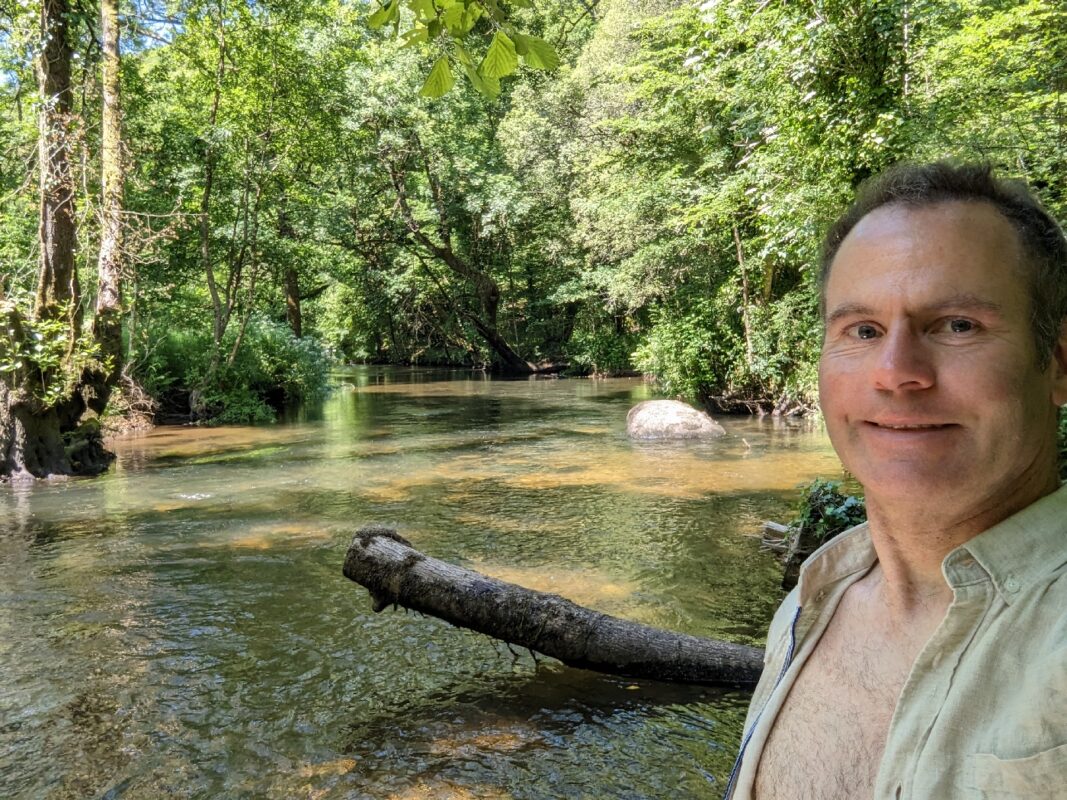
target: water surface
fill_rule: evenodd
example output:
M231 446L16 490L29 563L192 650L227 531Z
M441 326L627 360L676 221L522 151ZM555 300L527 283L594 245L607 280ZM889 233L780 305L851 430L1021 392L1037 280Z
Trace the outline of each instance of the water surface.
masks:
M740 737L748 692L629 681L566 668L436 620L398 612L372 613L366 592L340 575L344 552L353 532L364 523L390 523L426 553L621 616L685 632L758 645L779 599L780 567L758 548L759 521L788 518L798 485L818 476L836 477L841 470L821 429L743 418L723 420L728 436L706 443L633 443L623 435L626 411L650 391L637 379L492 381L479 373L359 368L339 374L340 386L321 408L275 426L219 429L167 428L113 442L119 460L105 477L0 490L0 798L621 798L714 797L720 795Z

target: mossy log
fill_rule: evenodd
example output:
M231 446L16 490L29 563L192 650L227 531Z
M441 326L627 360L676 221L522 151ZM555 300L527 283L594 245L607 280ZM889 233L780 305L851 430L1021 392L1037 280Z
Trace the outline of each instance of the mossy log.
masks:
M390 606L414 610L545 655L571 666L627 677L708 685L754 685L763 667L763 651L753 647L677 633L621 619L577 605L561 597L517 586L426 556L390 528L373 526L360 529L349 546L344 565L344 575L370 591L376 613Z

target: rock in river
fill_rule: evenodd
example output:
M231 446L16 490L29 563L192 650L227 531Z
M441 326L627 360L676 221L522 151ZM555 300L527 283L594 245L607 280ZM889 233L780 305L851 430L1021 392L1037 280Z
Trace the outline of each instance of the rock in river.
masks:
M640 402L630 410L627 416L627 433L631 439L700 439L715 438L724 434L726 430L706 413L679 401L671 400L655 400Z

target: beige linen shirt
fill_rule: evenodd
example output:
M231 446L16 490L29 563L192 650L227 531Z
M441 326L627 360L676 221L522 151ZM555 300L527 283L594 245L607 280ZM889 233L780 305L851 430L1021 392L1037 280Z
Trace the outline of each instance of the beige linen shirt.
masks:
M876 780L874 800L1007 799L1067 798L1067 486L1062 487L947 554L941 570L954 595L945 617L918 656L900 693ZM757 765L779 710L848 587L864 576L877 561L866 523L843 534L816 551L803 566L797 587L788 595L771 622L764 671L749 708L741 750L725 796L734 800L748 800L752 795Z

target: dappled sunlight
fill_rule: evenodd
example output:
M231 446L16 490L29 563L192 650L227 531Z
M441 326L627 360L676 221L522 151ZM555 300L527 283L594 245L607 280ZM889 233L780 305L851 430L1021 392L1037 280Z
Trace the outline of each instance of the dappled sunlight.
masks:
M542 740L541 735L529 725L507 724L502 727L488 727L488 720L475 720L476 724L466 728L455 728L450 731L448 736L436 738L430 742L429 749L432 754L464 758L476 757L487 752L512 752Z
M532 534L566 532L572 529L572 524L565 520L549 521L543 518L539 518L535 520L515 519L503 516L499 513L491 514L476 514L468 512L458 512L451 517L456 524L479 530L488 530L508 534Z
M773 459L764 460L760 457L715 459L683 445L650 447L646 445L634 445L631 450L619 452L610 460L593 448L535 455L527 464L526 473L505 476L501 479L515 488L541 490L581 486L599 486L622 492L659 495L679 499L697 499L712 494L745 491L788 491L809 480L814 471L832 475L840 472L839 462L832 453L776 453Z
M120 457L138 455L153 458L203 458L222 453L250 451L265 447L280 446L300 441L308 435L308 429L304 426L243 426L203 427L191 426L162 426L151 429L113 437L107 440L107 446Z
M303 778L344 775L357 769L358 762L351 758L342 758L324 762L303 764L297 770L297 774Z
M423 779L411 787L386 795L386 800L510 800L513 796L499 788L487 786L464 786L445 779Z
M222 535L211 541L215 546L241 549L264 550L279 546L313 542L325 542L333 539L333 534L323 528L285 522L252 525L230 535Z

